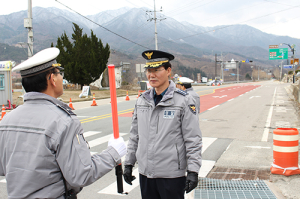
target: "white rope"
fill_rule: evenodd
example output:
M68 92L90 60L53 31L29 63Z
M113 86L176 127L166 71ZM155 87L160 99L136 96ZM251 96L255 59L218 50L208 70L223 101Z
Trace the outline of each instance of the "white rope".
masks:
M290 167L284 168L279 166L272 163L272 167L278 168L279 169L283 169L284 170L283 175L286 171L287 170L296 170L300 168L300 165L297 166L299 167Z

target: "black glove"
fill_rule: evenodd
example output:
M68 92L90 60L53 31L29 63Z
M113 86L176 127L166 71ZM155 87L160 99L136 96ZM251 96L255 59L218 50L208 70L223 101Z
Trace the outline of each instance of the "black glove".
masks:
M124 171L123 173L124 179L128 184L132 185L132 181L136 179L135 176L132 176L132 170L133 166L131 165L125 165L124 167Z
M188 193L193 190L193 189L197 187L198 183L198 173L194 172L189 172L189 170L186 178L186 184L185 189L186 193Z

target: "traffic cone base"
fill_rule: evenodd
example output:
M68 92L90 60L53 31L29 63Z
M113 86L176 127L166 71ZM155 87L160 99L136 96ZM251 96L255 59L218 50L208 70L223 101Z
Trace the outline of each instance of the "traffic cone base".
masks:
M128 94L128 90L126 96L125 100L128 101L130 100Z
M97 106L97 104L95 100L95 96L93 96L93 101L91 105L92 106Z
M72 101L70 97L69 107L73 110L75 110L72 104Z
M272 174L275 174L288 176L300 174L300 170L299 168L297 169L281 168L277 168L272 166L270 169Z

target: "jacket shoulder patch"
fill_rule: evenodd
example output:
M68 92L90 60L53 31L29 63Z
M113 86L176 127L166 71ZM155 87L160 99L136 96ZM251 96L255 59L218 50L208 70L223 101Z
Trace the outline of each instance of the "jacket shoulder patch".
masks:
M177 89L174 91L184 96L188 95L187 94L186 92L180 89Z
M71 116L72 115L77 115L75 113L70 110L65 108L58 104L55 105L64 111L69 115Z
M190 104L192 105L188 105L189 109L192 113L196 115L196 108L194 104Z

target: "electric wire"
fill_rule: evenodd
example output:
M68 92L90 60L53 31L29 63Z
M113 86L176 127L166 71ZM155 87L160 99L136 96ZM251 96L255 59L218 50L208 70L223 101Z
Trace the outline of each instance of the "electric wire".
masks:
M150 48L146 47L131 40L119 34L114 32L103 26L97 23L83 15L69 7L60 2L61 1L55 0L57 2L69 9L81 16L93 23L97 25L111 33L121 38L137 45L147 49L151 49Z
M184 11L178 12L173 15L169 15L172 16L176 16L184 13L188 11L193 10L200 7L205 6L215 1L219 1L217 0L212 0L210 1L205 3L197 6L194 6L190 9Z
M268 2L260 3L260 2L256 4L251 6L247 6L240 8L234 10L229 12L223 13L207 19L199 20L198 22L206 21L206 22L211 19L217 18L221 18L219 17L230 14L236 12L246 9L248 9L254 7L261 6L266 3Z
M290 8L285 9L275 12L264 15L250 19L243 21L239 22L238 24L244 23L250 21L258 19L269 16L275 14L289 10L294 9L300 7L300 5L296 5L298 6L294 6ZM187 38L192 37L198 35L204 34L216 31L217 30L218 30L222 29L227 28L235 25L233 24L229 25L222 26L218 28L213 28L213 29L208 31L202 32L195 34L180 38L174 39L172 40L178 40ZM160 43L160 44L165 43L167 43L171 41L168 41L164 42Z
M189 7L190 5L194 5L196 3L200 3L206 0L200 0L202 1L196 0L195 1L187 3L188 2L184 2L184 5L177 5L178 7L172 10L166 12L166 14L176 12L179 10L181 10L185 8L185 7Z

